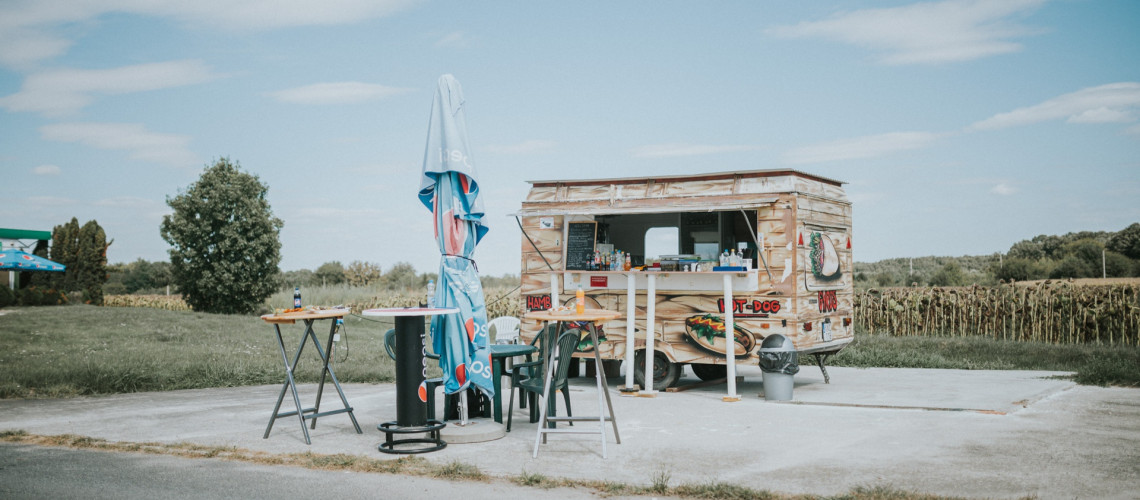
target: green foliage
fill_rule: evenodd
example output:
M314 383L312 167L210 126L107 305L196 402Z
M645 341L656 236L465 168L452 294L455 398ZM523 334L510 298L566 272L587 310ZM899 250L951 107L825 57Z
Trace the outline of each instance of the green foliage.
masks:
M52 244L49 255L50 259L68 267L64 273L39 273L32 283L41 288L57 290L62 292L83 291L88 303L99 305L103 299L102 288L108 277L107 270L106 250L110 244L103 229L94 219L80 226L77 219L73 217L69 222L57 226L53 229Z
M1126 228L1118 232L1109 238L1105 245L1108 249L1121 254L1131 259L1135 259L1140 260L1140 223L1133 223Z
M956 262L950 261L941 268L930 278L930 286L961 286L966 284L967 279Z
M16 298L13 292L9 288L8 286L0 286L0 308L6 307L12 305L16 302Z
M106 252L109 245L104 230L94 219L81 226L79 233L77 270L76 277L78 289L82 290L88 303L95 305L101 305L103 301L102 285L107 281L107 263Z
M239 165L223 158L204 170L198 181L176 197L167 199L167 203L173 210L173 214L165 216L160 227L162 238L172 246L170 252L173 280L189 304L197 311L227 313L252 313L274 290L280 255L279 233L284 223L274 216L267 199L268 187L256 176L241 171Z
M1093 267L1087 262L1076 255L1070 255L1063 258L1057 266L1050 272L1049 277L1054 279L1069 278L1081 278L1098 277L1099 273L1094 274Z
M426 286L426 279L421 279L411 264L406 262L397 262L389 271L383 275L381 282L386 289L393 290L407 290L418 289Z
M319 284L323 286L334 285L344 282L346 278L344 266L338 261L331 261L323 264L317 268L312 277L314 284Z
M352 262L344 271L346 282L352 286L366 286L378 281L382 275L381 269L378 264L356 260Z
M135 293L164 291L165 287L172 284L172 265L166 261L150 262L140 258L133 262L125 264L117 264L110 267L108 285L117 281L122 284L125 293L133 294ZM110 294L110 288L105 288Z

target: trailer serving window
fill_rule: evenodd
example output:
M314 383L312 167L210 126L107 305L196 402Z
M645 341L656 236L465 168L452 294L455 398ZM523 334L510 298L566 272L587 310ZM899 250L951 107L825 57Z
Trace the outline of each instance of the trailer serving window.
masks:
M630 254L633 265L637 266L670 255L697 255L704 260L716 260L721 251L734 249L743 253L745 258L752 258L756 250L756 210L734 210L730 211L715 211L664 213L612 214L594 216L597 223L597 242Z

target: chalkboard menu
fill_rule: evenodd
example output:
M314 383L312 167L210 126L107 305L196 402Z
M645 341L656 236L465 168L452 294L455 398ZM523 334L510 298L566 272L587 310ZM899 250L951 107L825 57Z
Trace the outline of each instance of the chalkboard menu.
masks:
M597 222L568 222L566 241L566 270L588 270L595 250Z

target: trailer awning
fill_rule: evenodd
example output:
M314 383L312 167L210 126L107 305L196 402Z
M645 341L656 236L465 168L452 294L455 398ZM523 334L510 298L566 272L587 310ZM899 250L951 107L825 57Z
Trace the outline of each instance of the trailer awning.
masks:
M640 214L653 213L708 212L748 210L775 203L778 197L758 197L752 196L746 201L711 201L707 198L698 197L688 198L665 198L616 200L611 204L600 204L594 200L574 202L527 203L518 211L509 215L518 216L585 215Z

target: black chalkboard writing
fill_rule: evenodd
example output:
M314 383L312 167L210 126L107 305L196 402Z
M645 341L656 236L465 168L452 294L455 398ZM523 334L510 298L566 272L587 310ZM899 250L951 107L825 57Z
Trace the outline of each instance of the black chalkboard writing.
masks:
M569 222L566 239L566 270L588 270L595 250L597 222Z

